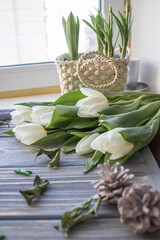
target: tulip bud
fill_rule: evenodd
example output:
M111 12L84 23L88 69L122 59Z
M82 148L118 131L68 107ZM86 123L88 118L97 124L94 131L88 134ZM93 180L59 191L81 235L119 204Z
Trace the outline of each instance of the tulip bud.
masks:
M16 105L14 106L15 110L12 112L11 113L12 118L11 123L12 123L16 125L25 124L25 121L29 121L30 123L31 119L31 116L30 116L32 112L32 108L30 107L20 105Z
M88 135L86 136L81 139L78 143L76 147L76 153L80 155L81 155L93 152L94 151L90 146L93 140L99 136L99 134L98 133L94 133L96 134Z
M77 102L76 106L79 107L78 113L76 114L80 117L89 118L99 117L100 116L99 112L100 112L106 108L109 107L109 104L107 99L102 93L92 89L86 88L81 88L80 91L87 97L82 99Z
M24 144L26 145L30 145L35 142L44 137L47 136L47 133L44 128L40 125L33 123L28 123L21 125L17 126L11 130L15 133L15 137L19 140Z
M102 134L94 140L91 144L91 148L92 148L103 153L104 154L107 152L111 153L110 160L115 160L120 158L126 155L134 148L134 144L126 141L119 132L125 130L124 128L116 128Z
M34 106L32 109L32 115L31 113L32 121L32 122L45 126L47 126L51 121L53 113L55 107L53 106Z

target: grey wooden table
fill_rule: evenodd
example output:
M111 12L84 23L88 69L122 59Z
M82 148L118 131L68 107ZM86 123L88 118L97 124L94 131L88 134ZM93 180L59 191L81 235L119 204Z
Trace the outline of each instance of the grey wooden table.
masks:
M65 239L62 234L54 229L53 226L59 224L63 212L89 198L95 191L90 182L98 177L96 169L85 175L82 172L85 167L86 156L78 156L74 153L70 154L66 154L61 153L61 167L54 169L47 168L48 158L44 156L39 157L35 163L35 157L39 147L22 145L18 140L11 136L2 134L2 132L9 129L1 126L0 129L0 229L5 235L6 240L53 240ZM118 213L116 207L102 203L100 206L97 218L89 220L77 226L71 231L68 239L93 239L97 240L102 239L130 240L145 239L160 239L160 231L142 236L135 236L129 228L120 223ZM134 155L125 165L136 175L135 182L142 183L147 183L153 185L156 189L160 191L160 171L157 164L150 151L149 148L145 148ZM18 190L31 188L36 173L42 178L48 179L50 183L42 196L32 202L31 206L28 206ZM21 167L34 171L30 176L24 176L15 174L13 170L16 167ZM8 110L4 111L0 110L0 120L6 120L10 117Z

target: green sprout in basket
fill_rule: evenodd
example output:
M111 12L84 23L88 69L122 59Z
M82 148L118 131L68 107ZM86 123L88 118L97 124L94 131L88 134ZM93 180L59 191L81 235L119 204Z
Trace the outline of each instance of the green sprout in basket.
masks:
M117 40L117 38L115 43L113 46L113 36L114 26L114 22L112 14L112 8L110 5L109 9L110 11L108 24L103 14L102 14L99 9L97 12L97 14L95 17L92 13L90 16L92 23L91 25L88 21L87 21L83 19L84 22L96 33L97 37L97 39L98 51L103 53L104 50L104 54L108 57L113 57L114 50Z
M130 34L133 21L133 16L130 22L130 15L128 1L126 4L126 17L123 17L122 13L118 10L118 12L120 19L112 12L110 10L111 16L112 14L114 18L119 29L119 33L120 31L122 45L119 45L120 52L121 54L121 58L125 58L126 54L127 46Z
M78 58L78 53L79 35L79 26L80 26L79 22L79 18L74 16L72 12L69 15L67 20L66 21L64 17L62 17L62 22L64 31L67 44L69 50L70 60L77 60Z
M118 17L113 13L112 8L113 7L109 6L109 20L107 24L106 18L100 11L100 10L97 11L97 15L95 17L92 13L90 16L92 24L91 24L87 21L83 19L84 22L96 33L97 37L97 44L98 48L97 50L105 54L109 58L114 56L114 50L120 33L122 45L119 44L119 49L121 54L121 58L125 58L126 54L127 46L130 34L133 21L133 16L130 22L130 15L128 1L126 4L126 17L123 17L122 13L118 10L119 17ZM117 24L119 31L118 35L117 35L115 43L113 45L113 38L115 23Z

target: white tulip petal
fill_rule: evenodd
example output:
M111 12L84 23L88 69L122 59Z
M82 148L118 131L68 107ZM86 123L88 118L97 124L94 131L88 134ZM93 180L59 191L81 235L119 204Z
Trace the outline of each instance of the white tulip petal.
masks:
M134 148L134 144L132 143L126 143L126 145L123 145L118 151L111 155L109 159L112 160L118 159L126 155Z
M16 125L24 124L26 120L27 121L31 121L31 115L30 117L32 110L32 108L18 105L15 108L16 110L12 112L11 113L12 118L11 123L15 124Z
M32 122L38 124L40 124L41 126L42 123L40 119L40 116L34 113L32 115L31 113Z
M109 106L108 101L105 96L101 93L95 90L86 88L82 88L81 91L83 94L87 96L87 97L82 99L77 102L76 106L79 107L78 116L83 117L99 117L99 113L97 112L100 112Z
M43 122L43 125L47 125L50 124L51 120L52 120L53 112L49 112L51 113L47 113L41 116L40 117L40 121Z
M107 152L106 147L106 146L108 143L107 138L101 138L102 133L101 135L94 140L93 140L91 144L91 148L95 149L94 150L102 152L104 154Z
M80 109L82 108L78 109L77 115L80 117L85 118L92 118L99 117L99 114L94 112L89 112L88 110L84 109Z
M124 156L133 149L134 145L133 143L130 143L126 141L125 140L119 132L125 129L123 128L116 128L114 129L109 131L102 134L93 141L91 145L92 148L103 153L104 155L107 151L108 152L112 154L110 158L112 161L112 159L116 159Z
M19 111L22 112L31 112L32 110L32 108L30 107L25 106L21 105L14 105L14 109Z
M98 133L94 133L96 134L88 135L86 136L81 139L78 143L76 147L76 153L80 155L81 155L93 152L93 150L90 145L91 145L92 141L100 135Z
M92 97L100 98L104 99L105 97L102 93L93 89L87 88L81 88L80 90L85 96Z
M29 145L33 143L46 136L47 136L47 133L42 126L34 123L27 123L29 124L25 124L17 126L14 128L13 129L14 134L15 132L15 137L23 143L27 145Z
M35 106L32 108L32 112L35 113L40 114L44 113L53 112L55 108L54 106Z
M45 126L49 124L51 120L55 107L53 106L36 106L34 107L33 108L33 113L31 114L32 120L32 122Z
M94 102L94 104L92 104L91 108L89 110L93 112L100 112L105 109L109 107L108 101L106 101L108 100L97 103Z
M87 97L85 98L84 98L80 100L76 103L76 106L80 108L87 108L92 106L94 99L95 98L91 98Z

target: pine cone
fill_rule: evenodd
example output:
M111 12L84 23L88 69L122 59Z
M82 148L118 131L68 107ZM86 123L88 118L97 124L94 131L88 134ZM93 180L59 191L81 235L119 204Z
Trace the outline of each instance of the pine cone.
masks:
M118 202L118 208L120 215L121 222L122 222L132 228L134 232L138 234L142 234L146 232L151 232L155 231L160 228L160 192L159 192L155 190L149 185L133 185L133 186L126 188Z
M92 183L95 189L96 189L99 191L99 195L102 197L102 201L106 201L110 203L116 204L118 200L122 195L122 193L125 187L132 185L133 184L129 181L134 178L134 175L133 174L129 174L129 169L126 169L117 162L116 164L111 167L109 165L109 160L108 162L103 164L99 164L98 167L99 168L101 169L98 173L100 177L100 179L95 181L92 181ZM98 194L97 193L94 197L94 199L97 199Z

